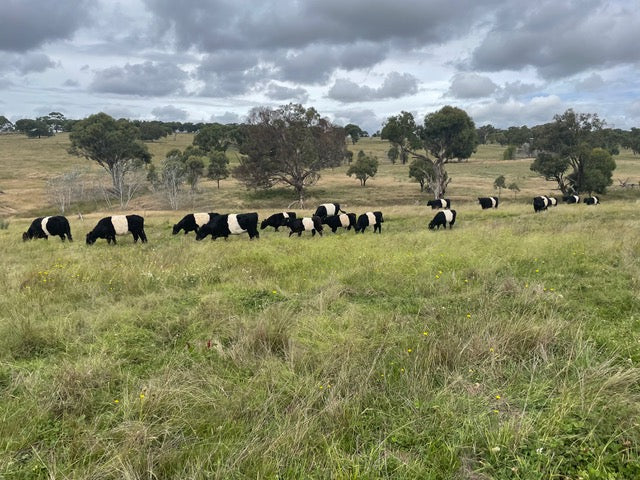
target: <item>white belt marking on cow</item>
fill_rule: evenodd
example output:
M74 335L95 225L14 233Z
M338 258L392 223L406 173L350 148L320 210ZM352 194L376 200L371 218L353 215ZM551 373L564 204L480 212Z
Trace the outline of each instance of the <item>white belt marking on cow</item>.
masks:
M302 219L302 223L305 231L311 231L315 229L314 223L312 219L307 217L306 217Z
M549 203L549 201L548 197L544 196L546 197L541 197L543 198L544 206L547 207Z
M492 203L492 208L495 208L496 204L496 201L494 197L489 197Z
M575 198L575 203L579 203L579 196L575 195L573 195L574 200Z
M111 221L116 235L124 235L128 233L129 229L127 217L124 215L111 216Z
M374 225L377 223L376 218L373 212L366 212L366 215L369 221L369 225L373 226Z
M322 204L321 206L325 207L327 214L327 216L331 216L337 214L336 209L334 204Z
M450 224L453 219L453 214L450 209L449 211L447 208L447 210L443 210L446 222Z
M288 213L284 212L282 212L283 217L286 219L290 218L289 217Z
M209 222L210 218L209 213L195 213L193 214L195 222L198 227L201 227Z
M237 214L229 214L228 217L228 227L231 234L240 234L246 232L246 230L241 227L237 219Z
M344 214L340 214L339 217L342 227L346 228L350 224L348 215Z
M41 222L41 227L45 235L50 236L51 236L50 232L48 231L46 227L48 222L51 217L44 217Z

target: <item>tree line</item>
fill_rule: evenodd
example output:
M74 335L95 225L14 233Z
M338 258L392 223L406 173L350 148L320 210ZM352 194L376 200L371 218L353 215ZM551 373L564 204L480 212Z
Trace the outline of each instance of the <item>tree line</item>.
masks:
M303 207L307 188L318 182L321 170L349 164L347 175L356 177L362 186L378 172L378 159L360 150L354 162L352 152L345 147L348 142L354 143L368 134L352 123L343 128L320 115L316 110L295 103L276 108L258 107L253 109L243 124L203 124L115 119L104 113L99 113L80 120L69 120L57 111L33 121L47 126L41 131L32 121L20 120L13 127L31 136L45 136L60 131L69 131L70 153L87 158L101 166L110 176L111 184L107 193L124 208L140 186L140 172L144 171L153 189L165 192L171 207L177 209L185 186L189 192L196 192L199 180L204 176L218 182L232 176L250 189L267 189L279 185L289 186L295 193L295 202ZM569 110L554 117L553 122L533 127L513 127L503 131L487 126L477 128L467 113L459 107L447 106L426 115L420 124L408 111L389 117L376 134L389 141L388 159L392 162L409 163L408 175L436 198L443 198L452 179L445 168L448 163L468 159L482 143L495 142L510 145L512 141L534 159L530 169L550 181L554 181L563 193L602 193L610 183L615 164L613 158L621 147L631 148L635 154L640 152L640 129L623 132L606 128L606 122L594 114L582 114ZM176 132L194 131L193 144L183 150L172 149L160 163L151 164L151 155L145 143ZM239 153L239 164L230 170L226 151L232 146ZM0 128L9 121L0 117ZM66 178L76 179L77 175L66 174ZM507 149L504 157L511 156L512 150Z

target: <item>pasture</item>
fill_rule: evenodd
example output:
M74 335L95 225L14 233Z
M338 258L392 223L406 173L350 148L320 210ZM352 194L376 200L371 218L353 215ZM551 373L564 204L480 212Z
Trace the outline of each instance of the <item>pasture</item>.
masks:
M529 201L534 194L549 194L551 185L527 172L529 161L503 162L489 146L468 162L450 165L451 194L458 217L453 230L427 231L427 224L436 212L424 206L427 198L406 175L406 167L389 165L380 153L380 174L363 188L342 172L326 172L307 202L338 201L354 212L376 207L385 214L382 234L325 231L324 237L289 238L286 232L261 231L261 238L250 242L246 236L196 242L192 234L171 236L171 226L187 211L163 212L162 199L150 191L135 201L131 211L144 215L148 244L134 244L131 237L119 237L117 246L83 244L85 235L106 212L84 203L84 221L69 215L75 243L62 243L56 238L22 243L21 234L45 205L41 180L57 168L55 161L89 163L66 155L62 143L25 160L12 155L11 174L0 173L4 204L16 212L0 235L0 393L0 478L96 479L231 478L413 478L623 479L640 477L640 202L634 192L613 192L597 207L563 205L535 215ZM286 206L287 192L247 192L229 179L217 190L206 183L194 206L258 211L261 218ZM520 184L520 194L504 193L500 209L482 212L473 197L494 194L492 182L500 173ZM617 160L621 172L640 176L636 161L629 155ZM372 152L385 149L373 138L366 144Z

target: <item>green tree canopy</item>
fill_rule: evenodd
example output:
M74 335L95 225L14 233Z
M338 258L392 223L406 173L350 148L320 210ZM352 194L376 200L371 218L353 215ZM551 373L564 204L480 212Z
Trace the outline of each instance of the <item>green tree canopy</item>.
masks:
M409 112L402 111L399 115L388 118L380 134L382 139L386 139L400 151L399 156L403 165L407 162L409 153L415 151L421 147L420 139L417 132L417 127L413 115Z
M130 122L125 119L116 120L105 113L98 113L76 122L69 137L71 142L70 153L82 156L97 163L111 175L114 193L119 197L122 206L126 203L125 192L125 178L128 173L151 161L151 155L145 145L138 141L139 135L138 129Z
M451 180L446 171L445 164L455 158L460 159L469 158L476 148L476 139L475 124L465 111L456 107L446 106L440 110L426 115L422 126L417 126L411 114L403 111L399 116L389 118L382 131L383 138L387 138L393 145L397 145L400 150L431 163L430 176L425 180L436 198L442 198ZM428 154L420 152L420 148L424 149Z
M493 185L494 189L498 189L499 191L498 195L500 196L501 194L501 190L502 188L506 188L506 180L504 176L505 175L499 175L494 181Z
M366 186L366 181L370 178L376 175L379 163L376 157L364 153L364 151L360 150L354 163L350 165L346 173L349 176L354 176L359 180L362 187Z
M206 152L216 151L225 152L234 141L237 141L237 125L225 125L217 123L214 123L203 126L196 134L193 141L193 145L199 147Z
M301 207L304 203L304 192L307 187L316 183L320 176L320 169L340 166L345 158L345 133L343 128L334 125L326 119L321 117L314 108L306 108L298 104L290 104L274 109L263 107L253 109L249 115L248 121L241 129L239 150L242 155L239 166L233 169L232 175L250 188L268 188L277 184L286 184L295 189Z
M423 192L425 188L426 183L429 178L433 178L433 163L425 157L417 157L412 160L409 166L409 177L414 179L420 186L420 191Z
M53 130L49 124L41 118L36 119L20 119L15 122L15 128L26 135L30 138L34 138L49 137L54 135Z
M594 184L589 171L595 165L590 160L594 148L604 148L610 151L615 149L615 140L618 136L607 134L602 132L605 122L599 118L597 114L579 114L570 109L563 114L554 116L554 122L535 128L534 148L541 152L531 166L532 171L536 171L548 179L555 179L563 193L574 192L579 193L591 191ZM569 174L565 174L561 168L565 161L571 170Z
M208 157L209 159L209 164L207 172L207 178L217 181L218 190L220 187L220 180L228 178L230 174L228 166L229 164L229 160L224 152L214 151L209 153Z

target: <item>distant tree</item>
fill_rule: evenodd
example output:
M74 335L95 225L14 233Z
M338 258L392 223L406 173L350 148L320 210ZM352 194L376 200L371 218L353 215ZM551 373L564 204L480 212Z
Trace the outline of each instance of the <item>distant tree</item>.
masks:
M207 159L207 154L200 147L188 146L184 151L182 155L182 162L184 163L186 170L186 180L189 185L192 192L197 191L197 186L200 179L205 173L205 163Z
M487 124L489 125L484 125L476 129L476 133L478 140L478 144L486 144L491 142L494 134L498 131L493 125Z
M514 192L514 199L516 198L517 192L521 191L520 190L519 186L514 182L512 182L506 187L510 190Z
M353 160L353 152L349 150L345 150L345 160L347 164L351 164L351 163Z
M0 133L8 132L12 132L15 128L14 124L5 117L0 115Z
M172 133L172 129L161 122L157 121L142 121L137 124L140 134L140 139L144 141L152 141L160 139L166 137L170 133Z
M409 153L421 148L420 138L418 134L418 129L412 114L408 112L402 111L399 115L388 118L380 133L380 138L389 140L393 147L399 151L399 157L403 165L407 162Z
M498 195L500 197L502 188L506 188L506 180L504 176L500 174L494 181L493 185L494 189L498 189L499 192Z
M430 189L436 198L442 198L446 191L447 186L451 181L445 169L445 165L453 159L464 159L469 158L476 148L475 126L473 121L464 110L455 107L445 106L441 110L426 115L422 126L418 127L410 113L404 112L399 116L389 118L383 129L383 138L387 138L392 144L397 145L401 152L405 151L416 157L432 163L431 176L426 179ZM426 155L418 151L421 147L426 151Z
M68 121L62 113L58 112L51 112L47 115L39 118L36 120L40 120L46 123L50 128L52 132L60 132L65 131L65 126Z
M504 138L509 145L521 146L525 143L529 142L532 137L532 133L530 129L526 125L519 127L509 127L504 133Z
M214 123L202 127L196 134L193 141L193 145L199 147L206 152L217 151L222 152L226 152L233 140L233 131L237 127Z
M607 187L612 184L612 174L616 167L616 164L611 155L605 148L594 148L586 157L584 163L584 170L582 180L582 191L589 194L594 193L604 193Z
M423 192L425 188L425 185L428 179L433 177L433 163L427 159L423 157L417 157L410 163L409 168L409 176L419 183L420 187L420 191Z
M623 146L632 150L633 154L636 155L640 154L640 128L633 127L625 136L623 142Z
M395 165L395 164L399 157L400 153L397 145L392 145L388 151L387 156L391 163Z
M563 194L568 194L570 186L565 176L569 165L569 159L565 157L565 158L545 152L540 152L531 165L529 169L544 177L545 180L550 181L552 180L557 182L559 188Z
M350 137L352 144L356 144L361 137L365 135L362 134L364 133L359 126L349 123L351 124L347 124L344 128L346 135Z
M316 183L320 176L320 169L340 166L345 158L345 133L343 128L335 126L326 119L321 117L314 108L306 108L298 104L290 104L274 109L263 107L253 109L249 115L247 123L242 126L239 137L240 141L239 150L242 155L239 166L233 169L232 174L249 188L269 188L277 184L285 184L294 188L301 206L304 206L304 194L307 187Z
M113 193L120 201L121 206L125 207L130 198L131 188L126 185L126 176L150 162L151 156L146 146L139 141L139 133L136 127L124 119L116 120L104 113L98 113L76 123L69 137L71 144L70 153L86 158L97 163L109 173L112 181Z
M503 154L503 160L514 160L516 157L516 146L512 145L509 145L505 150Z
M362 187L366 186L366 181L370 178L375 176L377 172L379 162L375 156L365 154L364 151L360 150L356 160L349 168L346 173L349 176L354 176L359 179Z
M54 134L51 128L44 120L40 119L21 119L15 122L15 128L19 131L25 134L30 138L34 138L49 137L54 135Z
M475 126L473 121L464 110L454 107L446 106L437 112L429 114L425 117L424 124L419 133L425 150L433 156L433 176L429 181L430 188L436 198L443 198L447 186L451 181L445 169L445 164L455 158L462 159L470 158L476 147Z
M217 181L217 187L220 188L220 181L229 177L230 173L228 166L229 165L229 161L224 152L216 151L209 153L208 157L209 159L209 164L207 172L207 178Z
M589 169L594 168L590 160L594 148L606 148L607 137L601 133L605 122L599 118L597 114L579 114L570 109L563 114L555 116L553 122L536 129L536 136L534 140L534 148L546 155L544 159L548 161L550 157L561 163L567 161L572 171L567 175L563 177L563 183L559 182L559 186L564 193L570 190L577 193L587 192L593 185L592 181L587 179ZM531 165L531 170L538 171L534 168L536 162ZM615 168L615 161L612 166Z

